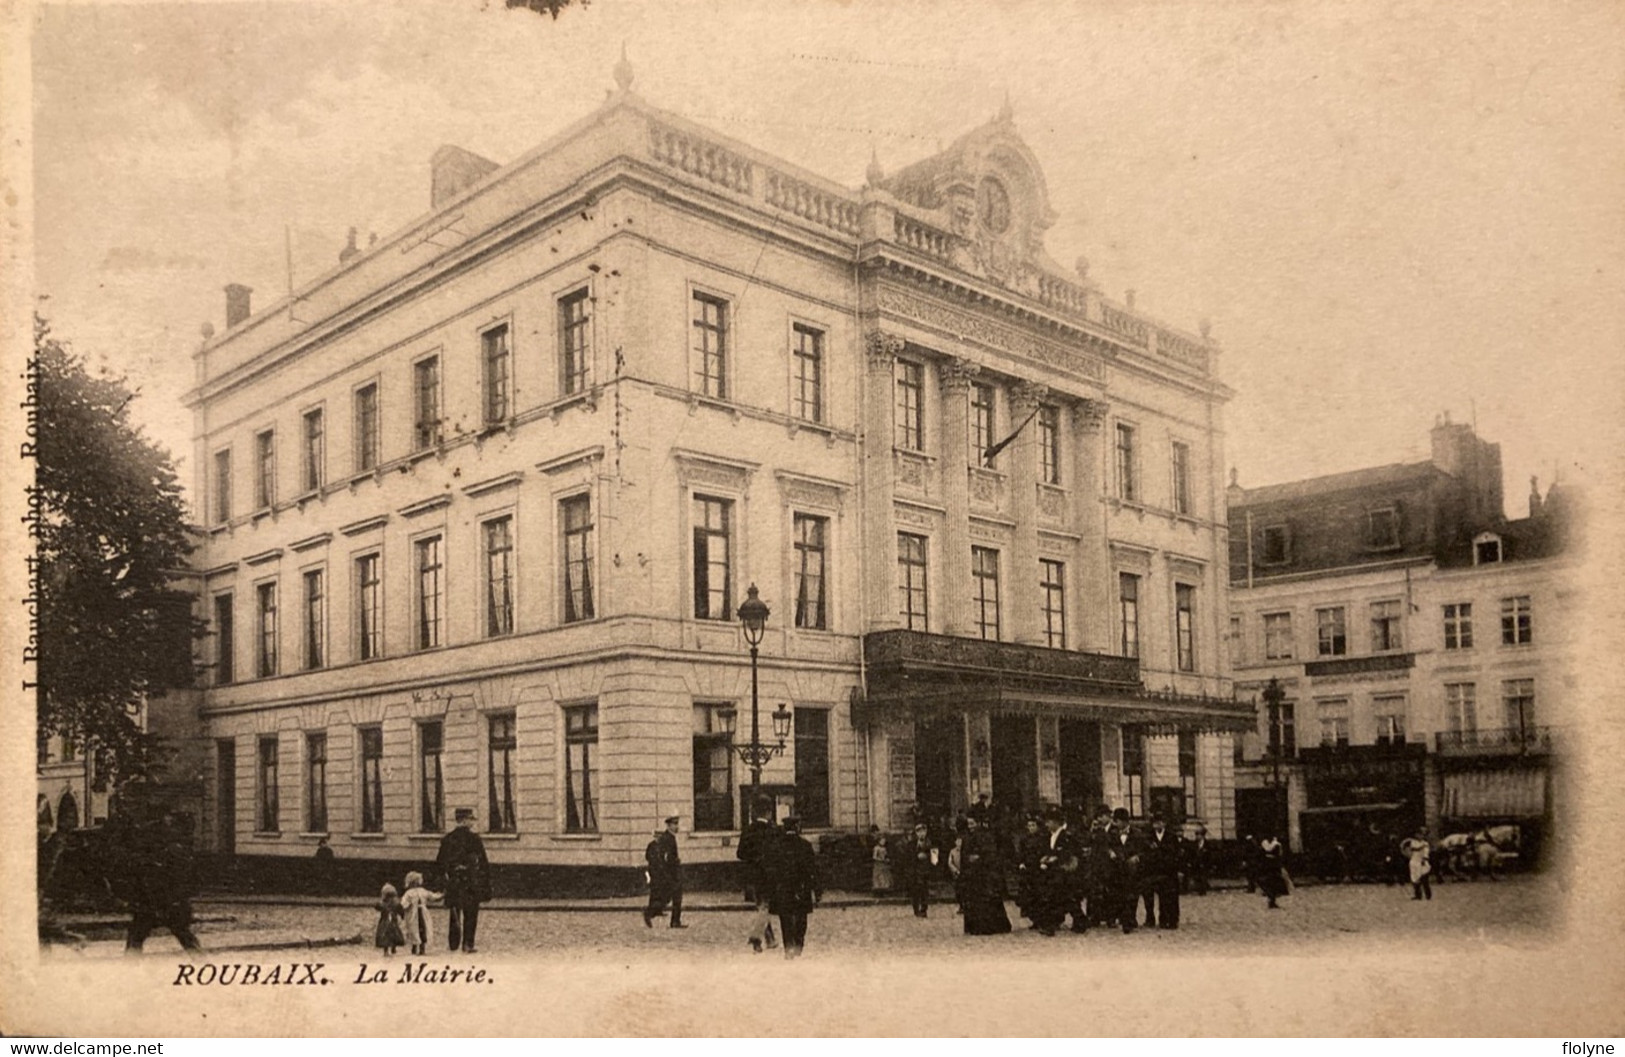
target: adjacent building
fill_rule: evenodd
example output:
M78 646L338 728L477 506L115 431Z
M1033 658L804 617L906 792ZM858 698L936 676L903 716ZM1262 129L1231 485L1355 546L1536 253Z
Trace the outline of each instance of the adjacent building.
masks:
M781 751L764 768L762 794L815 830L894 828L989 797L1008 808L1100 802L1205 819L1217 836L1234 832L1234 731L1253 726L1253 707L1232 702L1223 654L1226 586L1222 406L1216 346L1104 297L1083 267L1068 275L1042 249L1052 214L1042 170L1006 111L930 158L853 190L644 103L624 65L603 108L504 167L450 146L434 155L431 212L266 309L252 313L247 288L228 287L228 328L196 352L194 461L206 539L197 556L209 629L202 711L213 746L206 827L213 848L241 856L305 857L324 835L342 858L426 859L456 807L472 807L495 862L629 871L663 816L682 815L685 862L730 862L745 803L753 669L736 611L752 585L771 609L758 663L763 739L777 746L768 713L790 711Z
M1229 646L1238 695L1259 701L1256 731L1241 742L1238 805L1244 831L1285 829L1294 850L1315 853L1361 843L1375 829L1385 835L1425 827L1438 834L1515 821L1537 839L1552 811L1554 732L1572 682L1568 630L1577 521L1573 500L1555 485L1544 499L1532 484L1529 518L1508 521L1503 513L1500 446L1479 439L1471 427L1442 419L1431 431L1431 459L1252 489L1230 486L1231 580Z

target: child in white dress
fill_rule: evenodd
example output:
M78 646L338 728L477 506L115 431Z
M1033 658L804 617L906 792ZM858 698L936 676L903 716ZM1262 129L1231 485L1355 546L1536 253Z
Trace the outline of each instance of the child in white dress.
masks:
M432 920L428 907L442 900L443 894L428 891L424 886L423 877L419 871L408 872L405 879L406 890L399 901L403 912L403 932L413 955L424 955L432 938Z

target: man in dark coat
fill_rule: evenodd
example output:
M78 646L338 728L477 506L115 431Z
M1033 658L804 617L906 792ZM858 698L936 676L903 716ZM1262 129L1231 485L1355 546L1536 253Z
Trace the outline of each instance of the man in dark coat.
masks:
M1146 906L1146 926L1177 930L1180 916L1179 897L1182 851L1179 837L1167 825L1161 814L1154 814L1142 855L1141 894Z
M1043 835L1037 874L1038 898L1034 923L1044 935L1055 935L1067 917L1071 917L1073 931L1082 932L1087 928L1081 909L1081 876L1082 860L1077 839L1067 824L1062 810L1053 806L1045 811L1044 824L1047 832Z
M1113 827L1102 846L1105 850L1106 891L1108 903L1116 909L1115 913L1124 933L1133 932L1137 926L1137 905L1139 898L1139 873L1143 848L1139 838L1132 830L1127 809L1119 808L1113 812Z
M792 817L784 819L781 834L764 849L762 873L769 890L769 910L779 918L785 957L791 959L799 957L804 947L809 916L822 894L818 873L816 855L810 843L800 835L800 819Z
M669 903L671 911L670 928L688 928L681 920L683 897L683 875L677 840L680 818L674 815L665 819L665 828L657 833L645 850L650 887L649 902L643 913L645 927L652 927L652 918L663 915Z
M1041 862L1049 849L1049 840L1043 831L1038 815L1029 815L1025 821L1025 830L1017 839L1015 847L1015 858L1017 874L1017 902L1022 915L1030 920L1032 928L1041 928L1040 922L1044 915L1040 907L1042 896L1040 880Z
M761 862L768 845L778 837L778 827L771 821L772 805L758 804L754 812L754 818L741 835L736 854L741 864L741 873L746 901L756 907L747 941L754 951L760 953L765 945L768 950L777 946L768 908L768 896L761 872Z
M1190 889L1198 896L1205 896L1208 892L1212 866L1212 850L1207 840L1207 829L1202 826L1197 826L1192 840L1187 843L1184 854L1185 870Z
M445 902L449 912L447 935L449 950L476 953L476 936L481 904L491 897L490 867L482 839L472 828L476 812L469 808L457 808L455 814L456 826L441 839L436 865L444 884Z
M128 952L140 951L152 930L166 926L186 951L202 949L192 929L193 915L191 900L195 884L194 862L188 836L174 816L166 815L163 820L125 828L115 826L107 838L117 873L108 877L115 894L127 903L132 914L125 947Z
M904 879L915 917L927 918L930 899L930 885L937 872L941 854L936 842L931 839L927 825L922 822L915 824L912 836L905 839L899 853L899 859L904 871Z
M1120 908L1110 901L1108 894L1110 873L1106 843L1112 833L1112 813L1109 807L1101 805L1096 812L1087 834L1081 841L1083 860L1081 872L1084 898L1086 903L1086 921L1093 926L1106 926L1116 924Z

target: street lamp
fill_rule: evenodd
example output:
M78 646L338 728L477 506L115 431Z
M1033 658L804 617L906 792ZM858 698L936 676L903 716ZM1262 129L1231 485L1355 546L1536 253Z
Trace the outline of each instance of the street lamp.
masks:
M747 599L737 609L751 656L751 736L749 745L734 747L741 761L751 769L752 777L748 815L754 815L763 766L772 758L783 753L790 730L791 712L782 704L772 713L773 729L777 744L764 745L760 739L759 714L758 654L770 608L760 600L757 587L752 582L747 591ZM741 824L750 822L748 816Z
M1282 722L1282 707L1285 695L1277 677L1272 676L1262 693L1268 712L1269 732L1269 750L1272 770L1271 785L1277 800L1277 825L1284 831L1286 827L1287 806L1285 792L1281 785L1281 759L1285 749ZM1276 835L1285 838L1285 832Z

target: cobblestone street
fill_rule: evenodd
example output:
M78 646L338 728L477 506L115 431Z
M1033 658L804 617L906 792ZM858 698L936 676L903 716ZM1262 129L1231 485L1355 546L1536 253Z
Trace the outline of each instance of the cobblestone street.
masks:
M1191 954L1334 952L1340 945L1363 950L1373 941L1438 942L1458 954L1476 944L1539 945L1549 938L1559 921L1560 889L1552 876L1523 876L1496 882L1439 885L1431 902L1413 902L1407 889L1380 885L1306 886L1269 911L1261 897L1232 889L1182 900L1182 924L1177 931L1141 929L1129 936L1113 929L1047 938L1026 929L1012 903L1007 907L1017 931L1010 936L966 937L950 903L935 904L927 920L917 920L905 905L853 903L837 892L811 918L807 955L877 951L900 954L954 951L970 956L1005 957L1022 951L1048 955L1066 950L1133 957ZM482 960L522 953L619 956L640 951L660 955L690 951L749 953L744 938L749 914L716 893L692 893L681 932L657 920L653 929L642 928L637 902L616 899L586 910L497 902L483 911L478 935ZM371 960L374 913L362 903L295 905L208 900L199 901L200 937L207 948L226 949L362 935L363 943L342 949ZM158 933L146 946L149 954L171 956L179 949L167 933ZM118 954L118 944L105 941L88 945L85 956ZM438 912L435 927L443 944L445 914Z

